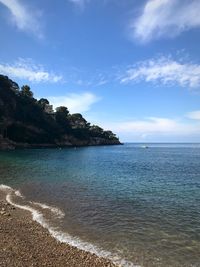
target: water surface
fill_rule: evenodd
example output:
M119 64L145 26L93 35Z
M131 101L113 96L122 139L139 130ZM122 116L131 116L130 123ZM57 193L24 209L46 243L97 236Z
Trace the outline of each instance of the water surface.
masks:
M156 266L165 267L200 266L200 144L149 144L147 149L143 148L141 144L126 144L122 146L88 147L83 148L58 150L54 149L20 150L5 152L0 152L0 184L5 184L20 190L25 197L27 201L35 201L60 208L65 214L64 218L53 218L53 214L47 218L51 224L73 237L95 245L101 249L112 253L113 257L124 259L138 265L151 267Z

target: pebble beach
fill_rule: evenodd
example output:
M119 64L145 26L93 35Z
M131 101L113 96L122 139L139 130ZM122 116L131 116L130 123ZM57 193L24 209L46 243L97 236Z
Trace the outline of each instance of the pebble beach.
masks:
M36 222L32 220L31 215L29 212L19 209L6 202L4 193L1 192L0 201L0 266L4 267L19 266L17 267L39 266L56 266L75 267L79 266L90 267L115 267L115 265L107 259L101 258L91 253L80 250L75 247L59 242L50 235L49 232Z

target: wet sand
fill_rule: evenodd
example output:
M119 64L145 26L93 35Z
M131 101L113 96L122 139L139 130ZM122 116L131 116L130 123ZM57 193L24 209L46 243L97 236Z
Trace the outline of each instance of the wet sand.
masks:
M101 258L91 253L83 251L69 245L59 242L50 235L49 232L36 222L32 220L31 214L28 212L14 207L6 202L4 193L0 191L0 266L5 267L18 266L22 267L31 266L54 266L77 267L81 266L90 267L115 267L115 265L107 259Z

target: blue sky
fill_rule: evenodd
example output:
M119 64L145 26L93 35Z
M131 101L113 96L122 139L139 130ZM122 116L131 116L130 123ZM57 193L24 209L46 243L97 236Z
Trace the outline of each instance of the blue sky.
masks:
M44 97L49 99L54 106L66 105L72 113L79 112L83 114L88 121L100 125L104 128L113 130L119 136L122 141L147 142L200 142L200 18L199 14L200 6L199 0L82 0L61 0L57 1L43 0L0 0L0 39L1 43L0 56L0 73L7 75L21 85L29 83L36 98Z

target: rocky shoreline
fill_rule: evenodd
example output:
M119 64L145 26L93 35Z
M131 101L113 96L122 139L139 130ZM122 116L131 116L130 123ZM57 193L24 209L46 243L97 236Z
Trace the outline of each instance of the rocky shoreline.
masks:
M20 267L26 267L35 266L39 267L43 266L76 267L117 267L113 263L106 259L98 257L94 254L78 249L67 244L61 243L49 235L49 232L40 225L32 220L29 212L16 208L5 201L5 194L1 191L0 198L0 266L5 267L15 266Z
M83 141L75 139L76 138L69 138L62 142L52 143L33 144L27 143L18 143L11 140L7 138L3 138L0 134L0 151L3 150L9 150L31 148L58 148L77 147L90 146L117 145L121 145L123 144L118 141L114 140L109 140L101 138L90 138L90 140L83 140Z

